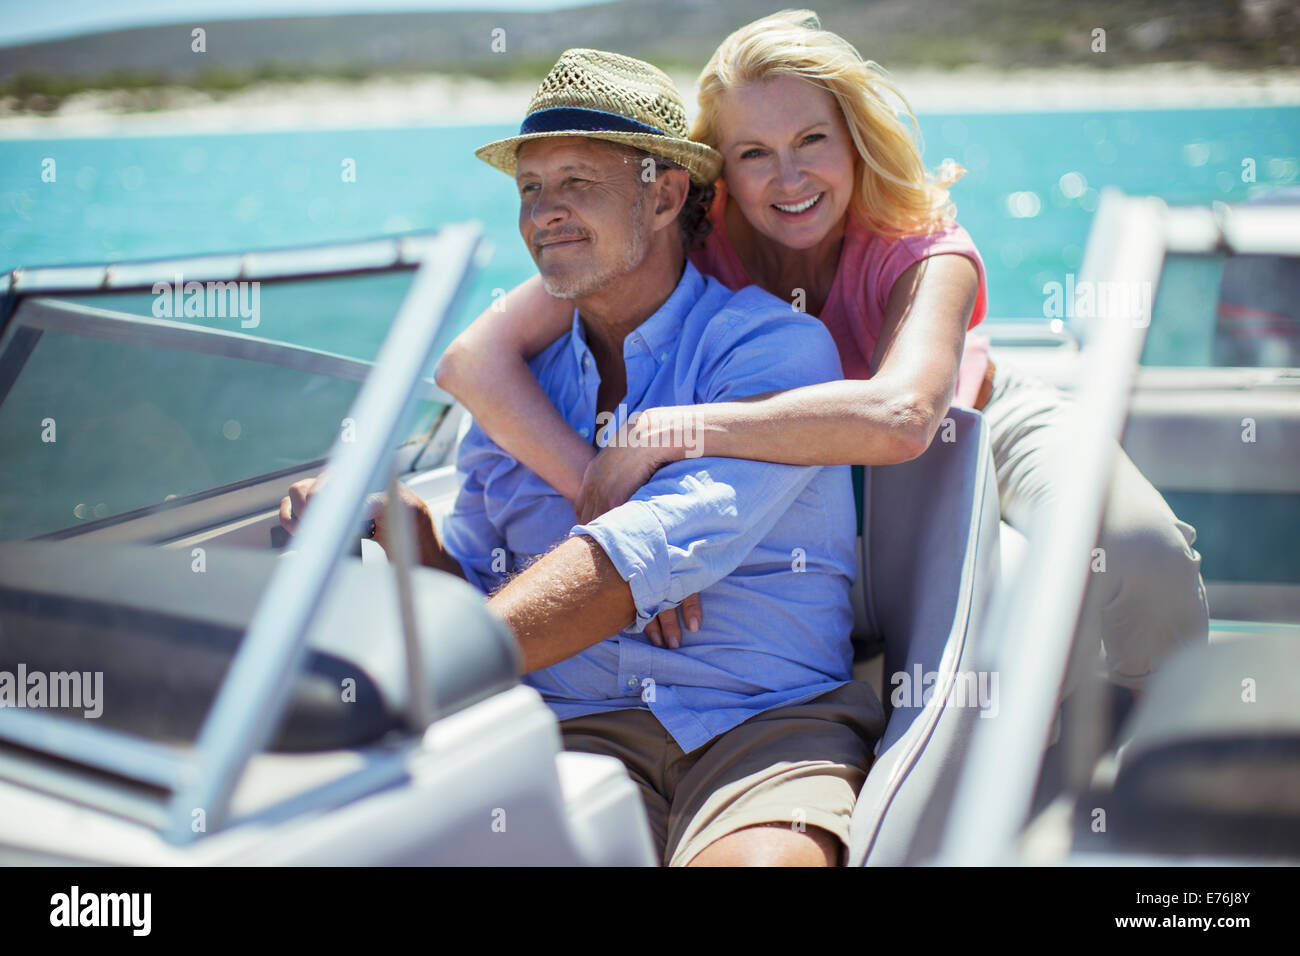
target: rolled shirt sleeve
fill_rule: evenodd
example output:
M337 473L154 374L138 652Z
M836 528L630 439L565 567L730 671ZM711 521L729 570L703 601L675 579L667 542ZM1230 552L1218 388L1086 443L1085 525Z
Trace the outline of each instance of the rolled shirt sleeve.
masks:
M631 589L638 617L630 630L637 633L662 610L679 605L687 595L700 592L732 572L790 506L819 469L721 458L701 458L665 466L628 502L583 525L576 525L570 533L589 535L600 545Z

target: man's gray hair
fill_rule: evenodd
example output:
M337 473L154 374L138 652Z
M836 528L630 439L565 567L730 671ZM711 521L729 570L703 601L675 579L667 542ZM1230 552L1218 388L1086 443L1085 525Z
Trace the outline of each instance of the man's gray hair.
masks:
M688 193L677 220L684 251L688 252L700 245L710 232L712 227L708 214L716 194L715 185L700 186L692 177L689 182ZM602 140L598 140L626 161L631 159L644 169L644 162L647 158L653 161L656 176L667 170L674 169L688 172L683 166L669 159L629 145ZM650 181L638 173L643 186Z

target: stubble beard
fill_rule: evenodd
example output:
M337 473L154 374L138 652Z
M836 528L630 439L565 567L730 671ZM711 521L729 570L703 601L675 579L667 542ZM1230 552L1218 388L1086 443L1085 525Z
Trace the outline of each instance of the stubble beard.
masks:
M641 187L631 210L631 217L633 225L632 236L617 261L602 269L574 275L555 277L542 276L544 287L550 296L561 299L578 299L593 294L629 272L641 264L645 257L648 246L647 232L642 214L647 190Z

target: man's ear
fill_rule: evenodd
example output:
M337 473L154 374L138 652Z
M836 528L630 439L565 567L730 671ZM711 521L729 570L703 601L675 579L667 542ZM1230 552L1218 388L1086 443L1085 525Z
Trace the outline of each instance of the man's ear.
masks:
M670 220L675 221L684 204L690 186L689 173L683 169L666 169L659 174L655 184L655 218L664 216Z

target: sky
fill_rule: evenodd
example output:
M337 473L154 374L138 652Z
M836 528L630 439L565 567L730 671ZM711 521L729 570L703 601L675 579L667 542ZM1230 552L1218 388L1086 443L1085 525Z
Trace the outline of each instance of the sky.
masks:
M57 0L43 3L30 0L0 0L0 46L123 28L185 22L201 17L207 19L239 19L248 17L307 16L359 13L388 13L450 10L505 11L534 11L586 5L603 0L419 0Z

